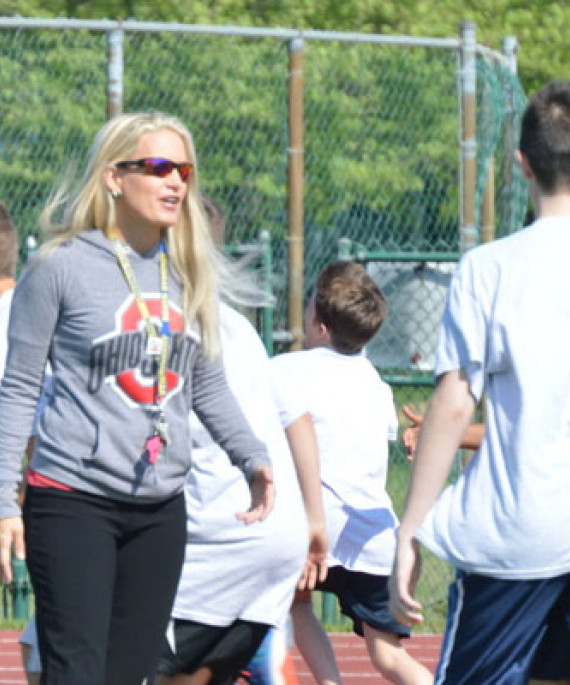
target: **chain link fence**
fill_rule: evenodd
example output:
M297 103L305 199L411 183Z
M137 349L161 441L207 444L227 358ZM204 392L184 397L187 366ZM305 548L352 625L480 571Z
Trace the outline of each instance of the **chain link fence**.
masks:
M195 135L201 187L219 203L229 218L227 239L233 251L258 242L262 233L270 239L271 287L276 299L268 345L280 352L289 348L292 308L303 304L290 302L292 224L291 188L301 182L304 252L302 297L309 293L322 266L339 255L362 261L385 290L391 311L386 323L367 349L371 359L394 389L398 410L406 403L423 412L431 392L435 338L449 279L460 253L466 176L459 149L472 144L477 166L472 192L478 236L505 235L522 226L527 208L526 188L513 156L525 97L510 61L501 55L476 45L476 140L466 142L461 122L465 101L461 91L462 39L435 40L275 30L59 20L0 19L0 195L19 226L23 262L29 237L39 242L38 214L66 168L80 172L92 139L111 111L160 109L179 116ZM428 608L426 631L442 630L450 569L429 556L419 591ZM410 467L401 447L392 446L388 488L400 512ZM300 148L292 149L291 83L300 77L304 102ZM303 179L291 178L292 154L303 159ZM292 68L290 49L292 40L303 55Z

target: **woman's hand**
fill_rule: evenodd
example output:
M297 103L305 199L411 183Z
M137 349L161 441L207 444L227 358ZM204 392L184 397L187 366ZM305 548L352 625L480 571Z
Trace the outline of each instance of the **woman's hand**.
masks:
M0 584L7 583L11 583L13 579L12 566L11 564L12 554L19 559L25 559L24 528L21 516L6 518L0 520Z

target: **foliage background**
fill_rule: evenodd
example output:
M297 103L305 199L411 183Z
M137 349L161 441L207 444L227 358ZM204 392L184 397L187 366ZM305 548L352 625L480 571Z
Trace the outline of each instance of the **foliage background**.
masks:
M307 43L306 75L312 86L306 89L306 193L307 261L314 275L336 250L333 239L363 225L378 244L393 250L457 250L457 105L455 56L450 52L443 56L424 50L358 48ZM277 250L286 251L285 197L287 168L287 99L286 44L259 40L244 50L240 39L224 39L223 47L206 37L179 38L165 33L154 36L128 33L125 40L125 109L163 108L185 118L189 111L207 191L222 202L233 223L252 232L240 236L242 240L255 236L260 228L269 228ZM14 207L18 226L31 233L37 230L37 214L67 161L82 157L105 116L106 47L104 34L83 31L16 31L3 33L0 66L0 189ZM144 2L104 0L93 3L70 0L49 2L0 0L0 15L92 18L132 18L145 21L272 26L444 37L457 36L459 22L470 18L478 24L478 42L499 49L503 36L514 33L521 41L520 72L528 90L554 75L556 64L533 42L524 43L523 23L539 35L542 25L561 27L569 11L559 6L558 23L528 9L502 7L501 3L410 2L384 3L362 0L306 2L214 0ZM449 569L432 557L419 594L433 610L427 629L440 631ZM409 467L400 448L391 454L390 492L400 510ZM432 327L436 292L431 288L414 309L413 328ZM413 389L405 385L397 398L398 407L406 401L422 407L432 388ZM408 280L409 273L401 266L392 279ZM554 33L544 33L552 54L556 43ZM483 119L477 129L487 133L493 126ZM283 297L285 281L277 284L277 294ZM483 87L478 100L488 97ZM403 342L398 329L395 344ZM388 340L388 324L381 334ZM497 128L494 145L502 132Z
M99 0L92 2L85 0L0 0L0 15L42 16L46 17L65 16L83 18L135 19L148 21L290 27L438 37L456 35L460 21L470 20L476 22L478 42L500 51L502 38L507 35L516 36L520 44L519 71L525 92L530 93L551 78L567 78L570 74L567 58L567 28L570 23L570 4L557 0L428 0L342 0L243 0Z

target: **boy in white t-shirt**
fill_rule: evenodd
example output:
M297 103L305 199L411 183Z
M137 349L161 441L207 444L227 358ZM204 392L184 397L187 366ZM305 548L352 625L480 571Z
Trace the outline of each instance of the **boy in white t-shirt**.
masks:
M245 527L235 516L234 506L243 501L244 489L236 476L240 474L195 415L191 417L193 444L193 463L186 485L188 539L185 558L168 633L158 670L157 685L199 685L229 685L247 665L262 643L272 646L258 655L255 665L261 664L267 682L281 683L285 654L277 654L276 646L284 645L285 625L297 583L312 587L316 577L325 577L326 539L315 434L310 418L303 404L280 377L273 373L266 351L256 331L243 316L226 304L220 303L219 316L221 345L227 380L254 432L267 446L272 463L277 494L273 512L262 525ZM214 240L221 248L227 223L219 207L210 198L202 198ZM282 423L278 408L283 403L292 408L290 415ZM241 283L232 281L231 295L234 300Z
M397 520L385 488L388 459L388 440L396 440L397 420L391 390L362 353L362 349L379 328L386 314L387 306L381 291L361 265L348 261L337 261L326 267L319 277L304 320L307 350L274 357L272 363L299 391L315 424L321 464L321 481L329 542L328 577L315 588L337 594L343 612L353 620L355 632L364 637L374 666L391 681L408 685L421 685L433 682L431 674L402 648L401 638L409 636L409 629L392 618L388 609L387 581L393 561ZM312 611L310 592L298 593L292 612L295 640L318 683L340 683L340 678L330 643Z
M409 626L422 620L422 607L413 597L419 569L419 540L458 568L457 577L450 589L447 626L435 683L454 685L526 684L531 678L550 683L570 683L570 454L570 267L570 80L547 83L530 101L523 118L518 158L529 185L538 220L521 232L471 250L463 258L452 281L444 314L436 360L438 383L422 425L405 509L398 535L398 545L391 584L393 614ZM457 481L440 494L461 438L483 393L486 399L486 426L481 446Z

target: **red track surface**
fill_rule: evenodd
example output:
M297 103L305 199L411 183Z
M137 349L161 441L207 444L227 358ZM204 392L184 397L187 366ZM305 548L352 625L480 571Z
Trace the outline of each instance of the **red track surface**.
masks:
M381 679L372 667L365 649L364 641L353 634L345 633L337 633L330 636L333 644L343 679L344 685L365 685L372 682L376 685L388 685L388 681ZM0 631L0 685L25 685L26 683L21 664L19 646L17 642L19 633L11 631ZM419 635L406 642L406 647L412 655L423 663L433 672L437 662L442 637L438 635ZM304 663L299 656L295 654L295 664L299 685L310 685L314 682Z
M329 635L333 644L335 653L343 681L343 685L366 685L370 683L377 685L389 685L389 681L382 679L372 666L366 650L364 640L351 633L335 633ZM434 672L437 664L441 642L442 635L419 635L405 641L406 648L412 656L422 662L430 671ZM313 685L314 681L304 662L299 656L295 654L295 668L300 685Z

